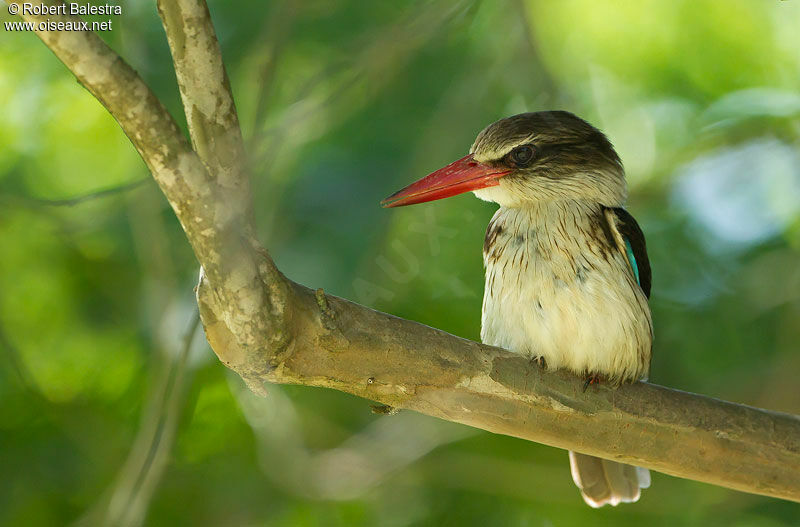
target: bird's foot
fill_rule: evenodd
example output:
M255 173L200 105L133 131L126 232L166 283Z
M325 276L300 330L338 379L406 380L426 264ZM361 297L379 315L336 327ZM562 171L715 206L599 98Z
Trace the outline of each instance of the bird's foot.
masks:
M585 392L590 385L600 384L603 379L601 375L597 374L592 374L587 377L583 386L583 392Z
M373 414L384 415L394 415L398 413L400 409L392 406L386 405L370 405Z
M532 362L537 365L540 369L546 369L547 367L545 358L541 356L537 356L532 358L531 361Z

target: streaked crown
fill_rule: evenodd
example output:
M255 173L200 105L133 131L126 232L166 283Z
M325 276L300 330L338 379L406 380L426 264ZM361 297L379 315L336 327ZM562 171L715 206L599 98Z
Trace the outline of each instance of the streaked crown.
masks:
M610 141L601 131L573 114L563 111L546 111L515 115L495 122L479 133L470 151L477 163L513 168L513 172L499 180L500 185L475 191L479 198L496 202L504 206L523 206L525 202L532 201L573 199L578 200L593 200L607 206L621 206L627 193L622 164Z

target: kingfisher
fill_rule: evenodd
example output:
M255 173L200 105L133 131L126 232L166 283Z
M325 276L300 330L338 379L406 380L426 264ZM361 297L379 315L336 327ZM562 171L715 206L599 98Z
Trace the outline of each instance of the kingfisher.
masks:
M649 302L651 273L644 236L633 216L624 209L627 189L623 164L608 138L588 122L567 111L543 111L516 115L492 123L479 133L468 155L403 188L381 202L383 207L398 207L436 200L472 191L479 198L499 205L487 228L483 249L485 284L482 308L481 341L528 357L547 368L568 370L583 377L588 384L604 381L612 386L647 379L654 336ZM569 451L571 474L586 503L593 507L637 501L650 482L649 470Z

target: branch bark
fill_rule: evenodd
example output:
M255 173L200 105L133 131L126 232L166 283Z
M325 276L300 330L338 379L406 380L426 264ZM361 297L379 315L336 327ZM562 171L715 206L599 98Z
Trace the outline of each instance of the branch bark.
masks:
M208 12L203 3L180 0L174 12L159 3L171 45L196 154L181 135L173 120L133 70L92 33L36 33L116 118L143 157L177 215L205 272L198 287L198 304L208 340L220 359L258 391L264 381L327 387L467 425L753 493L800 501L800 418L641 383L618 388L594 387L584 394L581 380L561 372L543 372L530 362L507 351L468 341L417 323L399 319L286 280L254 238L242 158L230 160L225 144L236 149L238 124ZM190 69L201 68L208 59L212 78L197 77ZM206 96L217 102L205 106ZM34 21L44 17L25 16Z
M238 209L245 208L245 215L249 215L251 206L249 180L245 168L247 164L239 122L230 85L208 8L204 0L158 0L157 6L169 43L193 147L220 187L233 194L231 198L236 204Z

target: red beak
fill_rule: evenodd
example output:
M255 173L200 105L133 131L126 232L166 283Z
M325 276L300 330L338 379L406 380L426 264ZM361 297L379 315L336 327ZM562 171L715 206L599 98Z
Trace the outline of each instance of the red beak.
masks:
M470 154L450 164L411 184L383 200L380 205L387 208L410 205L436 200L488 187L499 185L499 179L513 171L505 167L493 167L479 163Z

